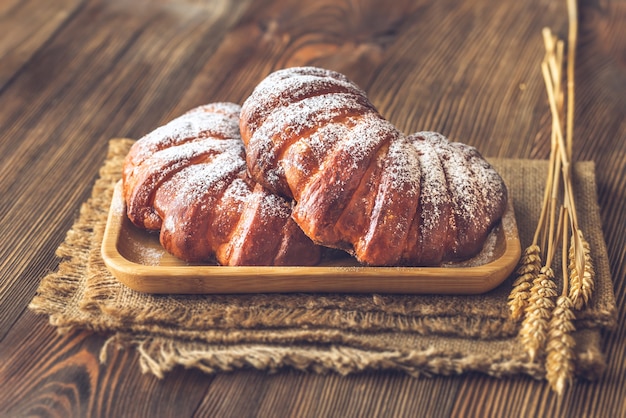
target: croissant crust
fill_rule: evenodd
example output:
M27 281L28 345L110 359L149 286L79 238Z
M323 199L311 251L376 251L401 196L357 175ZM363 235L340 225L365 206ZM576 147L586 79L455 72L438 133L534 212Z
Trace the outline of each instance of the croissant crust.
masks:
M469 258L480 250L490 230L503 214L507 200L507 189L502 179L472 146L447 141L443 135L432 132L419 132L406 137L380 115L361 89L340 73L313 67L300 67L281 70L271 74L259 84L242 106L240 130L246 149L248 169L253 179L274 192L294 200L293 219L313 241L321 245L343 249L353 254L360 262L371 265L436 265L443 262Z
M196 108L150 133L135 143L126 158L123 170L123 189L129 219L139 227L151 230L160 230L160 242L169 253L188 261L203 261L214 260L223 265L313 265L319 261L320 251L292 220L290 202L272 193L252 180L247 174L244 149L238 129L240 106L232 103L217 103Z

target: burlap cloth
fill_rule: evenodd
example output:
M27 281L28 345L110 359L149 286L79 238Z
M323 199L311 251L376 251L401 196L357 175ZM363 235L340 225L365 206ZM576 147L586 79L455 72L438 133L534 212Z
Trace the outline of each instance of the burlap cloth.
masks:
M111 335L101 352L104 361L108 351L120 346L135 346L140 356L141 367L159 376L178 365L197 368L210 373L248 367L266 370L288 367L319 372L334 371L342 374L371 369L401 370L412 375L453 374L474 371L500 376L524 373L541 379L544 375L543 361L530 362L516 338L519 326L508 319L507 297L511 289L512 277L488 294L472 296L353 294L276 294L183 296L142 294L128 289L109 274L100 256L100 246L114 185L120 177L122 161L133 141L112 139L107 159L94 186L91 198L81 206L80 215L56 253L62 260L57 271L46 276L30 306L36 312L49 315L50 323L61 330L84 329ZM593 300L586 310L576 313L576 374L589 379L595 378L606 368L600 338L602 329L614 328L616 320L616 305L596 197L594 166L591 162L576 163L573 171L580 224L591 246L596 272L596 287ZM530 243L537 222L547 170L547 161L495 159L491 161L506 180L514 204L523 249Z

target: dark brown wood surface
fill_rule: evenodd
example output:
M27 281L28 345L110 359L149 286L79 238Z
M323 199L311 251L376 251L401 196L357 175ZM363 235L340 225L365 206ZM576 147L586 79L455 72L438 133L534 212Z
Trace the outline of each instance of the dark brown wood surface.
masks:
M193 106L212 101L242 101L269 71L289 66L311 64L342 71L359 84L382 113L404 131L435 130L477 147L486 156L547 159L549 152L550 115L539 67L543 54L541 29L547 25L563 38L567 32L566 1L474 0L461 1L301 0L234 1L222 0L0 0L0 317L0 416L100 416L104 417L141 416L287 416L300 417L499 416L626 417L626 249L626 1L580 1L580 33L577 53L575 159L595 160L602 219L619 309L619 328L604 335L603 346L608 358L608 369L599 382L577 381L560 402L545 383L523 377L500 380L477 374L416 379L399 373L370 372L348 376L308 374L287 370L270 375L250 369L212 376L178 368L161 380L141 373L134 351L111 351L107 364L99 364L99 351L107 336L76 331L60 336L44 317L33 314L27 307L42 277L60 263L54 253L88 195L111 137L138 137Z

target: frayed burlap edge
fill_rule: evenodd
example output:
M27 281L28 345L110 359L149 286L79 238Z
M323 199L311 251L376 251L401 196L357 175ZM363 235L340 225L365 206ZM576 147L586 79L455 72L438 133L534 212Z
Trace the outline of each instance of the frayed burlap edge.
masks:
M110 140L107 157L99 172L99 177L94 184L90 198L81 205L78 218L66 235L64 242L57 248L56 255L62 259L56 272L49 274L43 278L38 289L37 293L29 305L30 309L37 313L49 315L51 325L57 326L62 333L75 328L88 329L94 331L106 331L111 329L106 321L92 321L91 316L82 310L82 303L85 291L85 278L88 277L91 258L90 250L93 246L94 228L104 229L101 212L93 208L108 207L112 197L113 190L111 186L112 179L119 177L124 159L119 157L125 155L134 141L129 139Z
M332 372L345 375L368 371L399 371L414 377L431 377L435 375L458 375L469 372L478 372L498 378L524 374L536 379L545 379L545 371L540 363L528 361L528 356L518 348L512 351L502 351L496 355L484 354L479 347L471 354L451 350L444 344L432 344L425 348L413 350L370 350L355 346L335 344L302 344L282 345L257 343L247 344L216 345L193 341L186 341L151 335L138 335L118 333L107 340L100 353L100 361L106 363L112 346L117 349L134 348L139 354L140 367L143 373L150 373L160 378L177 367L198 369L208 374L234 371L240 369L253 369L272 372L287 368L324 374ZM588 330L574 334L577 342L576 357L576 375L587 380L596 380L603 374L606 367L604 356L598 349L597 333ZM475 342L478 347L485 342Z

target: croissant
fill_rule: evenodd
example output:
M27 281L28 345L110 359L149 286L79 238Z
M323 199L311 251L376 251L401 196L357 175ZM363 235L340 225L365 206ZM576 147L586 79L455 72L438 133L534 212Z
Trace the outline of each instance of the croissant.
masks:
M238 129L240 106L232 103L216 103L195 108L143 137L134 144L124 162L122 179L128 217L136 226L150 230L160 230L160 242L168 252L186 261L203 261L214 260L223 265L313 265L319 261L320 250L291 219L291 207L288 201L270 192L249 177L246 169L245 152Z
M280 70L271 74L258 85L241 107L240 131L246 148L248 170L256 181L273 191L295 201L292 218L316 244L347 250L366 265L437 265L443 262L469 258L480 251L489 232L502 216L507 202L507 191L503 180L473 147L448 141L444 136L429 131L406 136L380 115L362 90L341 73L313 67L301 67Z

